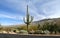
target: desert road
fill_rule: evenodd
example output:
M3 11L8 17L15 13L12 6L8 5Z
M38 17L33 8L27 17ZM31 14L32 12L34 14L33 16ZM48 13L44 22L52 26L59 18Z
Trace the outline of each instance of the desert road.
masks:
M0 38L60 38L59 36L44 36L36 35L38 36L34 35L24 35L12 34L0 34Z

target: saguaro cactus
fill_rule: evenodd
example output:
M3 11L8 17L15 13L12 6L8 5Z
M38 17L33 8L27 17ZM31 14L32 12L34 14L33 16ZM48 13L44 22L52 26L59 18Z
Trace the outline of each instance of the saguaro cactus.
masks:
M28 4L27 7L27 11L26 18L23 18L25 24L27 24L27 32L29 32L28 27L29 24L33 21L33 17L29 15L28 8Z

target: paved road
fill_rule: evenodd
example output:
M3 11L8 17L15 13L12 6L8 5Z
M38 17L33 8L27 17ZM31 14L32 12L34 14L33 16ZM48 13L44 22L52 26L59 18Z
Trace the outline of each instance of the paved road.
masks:
M22 35L10 34L0 34L0 38L60 38L60 37L56 36L39 36L27 35Z

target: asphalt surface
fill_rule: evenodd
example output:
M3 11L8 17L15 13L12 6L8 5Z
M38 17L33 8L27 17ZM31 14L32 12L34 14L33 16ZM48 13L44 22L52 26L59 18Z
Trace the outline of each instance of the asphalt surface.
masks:
M24 35L12 34L0 34L0 38L60 38L60 36L42 36L36 35L38 36L32 35Z

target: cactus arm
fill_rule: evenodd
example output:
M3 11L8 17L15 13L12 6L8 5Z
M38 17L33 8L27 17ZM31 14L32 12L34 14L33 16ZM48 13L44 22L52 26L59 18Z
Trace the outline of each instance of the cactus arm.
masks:
M23 18L24 23L27 24L27 21L26 23L25 18Z
M31 16L31 23L33 20L33 16Z
M31 20L29 22L30 24L33 20L33 17L31 15Z

